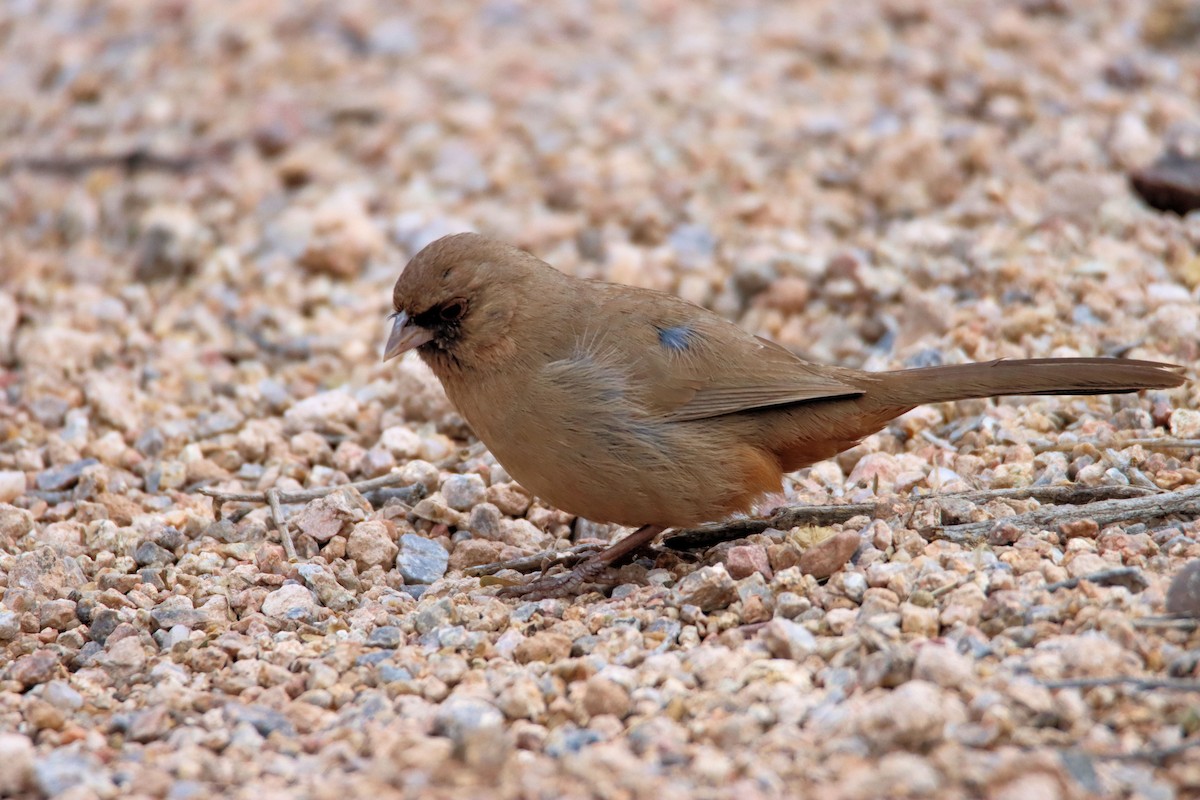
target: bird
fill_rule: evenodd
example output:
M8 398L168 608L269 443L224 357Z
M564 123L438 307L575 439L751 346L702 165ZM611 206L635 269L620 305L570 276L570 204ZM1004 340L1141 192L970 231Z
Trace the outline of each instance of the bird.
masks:
M565 573L502 589L506 597L569 597L668 529L724 520L750 510L759 498L781 491L783 475L846 451L905 412L923 404L1005 395L1121 393L1180 386L1185 380L1181 366L1121 358L1044 358L994 361L877 372L812 363L714 313L668 293L568 275L515 246L477 233L458 233L431 242L412 257L394 284L392 324L383 355L385 362L413 349L441 382L448 399L511 477L543 501L580 518L635 528L634 532Z

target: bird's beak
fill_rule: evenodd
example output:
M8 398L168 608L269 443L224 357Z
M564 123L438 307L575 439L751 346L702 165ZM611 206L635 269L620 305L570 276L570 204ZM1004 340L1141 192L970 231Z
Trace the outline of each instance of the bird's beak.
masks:
M398 312L394 317L393 325L387 341L383 357L385 362L433 340L433 333L426 329L413 323L406 312Z

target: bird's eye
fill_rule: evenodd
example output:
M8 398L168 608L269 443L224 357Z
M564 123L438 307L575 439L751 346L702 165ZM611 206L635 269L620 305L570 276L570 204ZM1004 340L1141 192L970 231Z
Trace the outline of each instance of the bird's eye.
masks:
M448 302L440 307L438 311L439 318L444 322L457 322L462 318L466 310L466 300L456 299Z

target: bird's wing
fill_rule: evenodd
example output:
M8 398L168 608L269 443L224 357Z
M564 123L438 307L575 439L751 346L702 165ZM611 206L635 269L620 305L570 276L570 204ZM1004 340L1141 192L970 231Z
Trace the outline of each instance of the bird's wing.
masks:
M616 322L614 329L593 338L600 358L622 360L637 395L634 399L649 415L668 421L698 420L743 411L821 399L862 395L865 389L854 381L855 371L809 364L779 345L750 334L717 315L673 297L619 287L608 299L604 319Z

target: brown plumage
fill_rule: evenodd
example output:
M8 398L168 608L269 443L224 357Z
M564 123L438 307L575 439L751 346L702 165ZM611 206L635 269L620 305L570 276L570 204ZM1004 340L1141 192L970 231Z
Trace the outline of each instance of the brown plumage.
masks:
M845 450L917 404L1008 394L1097 394L1179 386L1184 381L1179 367L1146 361L1093 358L1015 360L876 373L807 363L778 345L752 335L711 312L665 293L567 276L520 249L474 234L457 234L434 242L413 257L394 287L396 316L385 359L415 348L444 385L447 396L506 470L527 489L554 506L594 521L641 526L641 530L565 578L535 582L527 589L536 594L568 592L665 528L718 520L748 510L761 495L780 490L782 475Z

